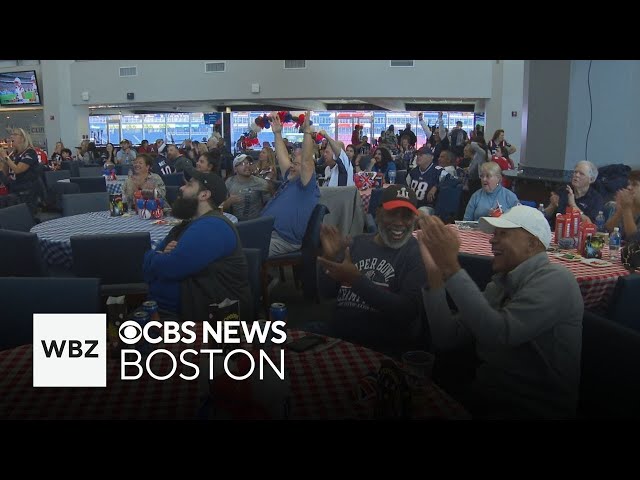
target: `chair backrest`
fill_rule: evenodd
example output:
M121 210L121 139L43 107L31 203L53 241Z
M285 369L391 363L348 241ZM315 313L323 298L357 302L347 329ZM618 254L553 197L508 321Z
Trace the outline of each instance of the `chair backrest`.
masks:
M4 230L0 229L0 272L0 276L40 277L46 275L46 269L42 258L41 249L37 235L38 234L18 231ZM7 299L11 299L11 297L4 297L4 292L2 296Z
M260 250L263 261L267 259L269 255L269 247L275 218L270 216L265 216L250 220L238 222L235 226L238 231L243 248L256 248Z
M90 177L71 177L70 182L78 184L80 188L80 193L105 192L107 191L105 178L102 176L94 176Z
M2 320L0 324L0 350L5 350L33 342L33 313L101 313L100 294L100 280L96 278L86 278L54 277L32 278L1 277L0 282L0 289L4 297L12 301L3 302L2 309Z
M72 177L78 177L80 176L79 172L80 166L79 162L75 161L63 161L61 164L61 169L70 171L71 178Z
M382 196L384 189L382 188L372 188L371 191L368 213L370 213L375 220L377 210L381 203Z
M103 168L101 167L90 166L86 166L84 167L80 167L79 170L79 177L94 177L101 176L103 173Z
M167 187L171 185L181 187L185 182L185 177L182 171L178 173L168 174L162 177L164 182Z
M606 316L613 321L620 324L637 331L640 331L640 309L638 301L640 297L640 274L635 273L618 277L616 285L610 302L608 311Z
M610 320L586 311L583 316L581 380L578 413L579 417L594 418L640 418L640 346L640 334Z
M449 181L441 182L438 188L438 192L435 207L435 214L439 217L446 223L453 223L457 216L460 208L460 204L462 197L462 183L456 180L454 181Z
M301 252L302 256L302 272L303 294L307 299L311 299L316 298L318 294L317 289L316 260L321 243L320 240L320 231L325 215L329 213L329 209L324 204L317 204L311 214L302 242Z
M261 271L263 258L261 250L257 248L243 248L243 251L247 260L248 272L248 282L250 286L253 300L254 302L253 310L255 314L261 311L261 302L260 300L262 295L261 278Z
M63 216L70 216L84 213L105 211L109 210L109 195L105 192L95 192L92 193L66 194L62 195L62 206Z
M493 261L492 257L463 253L458 253L458 259L461 267L465 270L478 286L481 291L484 291L486 285L490 282L493 275L494 274L492 266Z
M44 173L45 181L47 189L52 189L53 185L60 180L64 179L68 179L72 176L69 170L59 170L57 171L47 171Z
M129 171L129 170L133 170L133 165L129 164L119 164L115 165L116 175L122 175L127 176Z
M79 235L70 237L73 263L73 273L79 277L91 277L100 278L102 285L137 283L144 282L143 271L143 256L151 247L150 235L148 231L132 233L100 235ZM111 252L118 251L116 262Z
M407 170L397 170L395 183L398 184L402 185L406 185L406 182Z
M29 232L35 223L32 215L28 207L25 203L14 205L0 209L0 228L7 230L11 230L25 232Z
M177 198L179 192L181 187L173 185L165 185L166 187L166 199L169 203L171 205L174 203Z

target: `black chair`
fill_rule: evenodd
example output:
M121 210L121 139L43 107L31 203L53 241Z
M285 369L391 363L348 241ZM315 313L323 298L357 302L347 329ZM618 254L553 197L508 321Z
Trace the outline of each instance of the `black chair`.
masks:
M70 176L73 177L78 177L80 176L79 171L80 167L80 163L76 161L62 161L61 164L61 170L66 170L70 171Z
M127 176L130 170L134 171L133 166L134 165L128 164L119 164L115 165L116 175L122 175Z
M27 205L23 203L0 209L0 227L1 229L25 232L29 232L35 224L33 217Z
M243 251L247 260L248 272L248 282L250 286L254 304L253 308L254 314L257 317L261 309L262 288L261 283L262 258L262 252L256 248L243 248Z
M107 192L105 177L102 176L94 176L90 177L71 177L70 182L78 184L80 188L80 193Z
M267 216L245 221L238 222L235 226L239 234L243 248L256 248L260 250L263 261L267 259L269 255L269 250L271 235L273 231L274 217Z
M373 219L375 220L377 210L381 203L382 195L385 189L381 188L371 188L371 193L368 212L372 215Z
M179 192L181 187L173 185L165 185L166 187L166 199L171 206L174 203L178 196L178 192Z
M456 179L446 180L439 182L438 191L435 207L435 215L441 218L446 223L453 223L457 216L460 208L460 204L462 197L463 190L462 189L463 185L460 181Z
M0 282L0 289L5 297L12 300L2 304L2 320L0 324L0 350L10 349L33 342L33 313L101 313L101 306L99 292L100 281L96 278L54 278L50 277L32 278L1 277Z
M167 174L162 177L165 184L165 186L176 186L180 187L185 184L185 179L184 175L181 171L180 173Z
M52 188L59 180L68 179L72 176L69 170L59 170L57 171L48 171L44 172L45 183L48 190L51 190Z
M640 274L634 273L627 276L620 276L617 281L609 306L606 316L613 321L626 327L640 332L640 309L638 301L640 297Z
M148 285L144 282L143 271L143 256L151 247L150 234L146 232L131 233L100 235L85 235L71 236L70 240L72 252L73 266L73 273L79 277L95 277L101 279L101 294L107 296L117 296L131 294L142 295L148 293ZM118 250L118 261L114 263L112 255L102 253Z
M94 177L101 176L103 173L103 168L101 167L89 166L84 166L79 169L79 177Z
M402 185L406 185L406 182L407 170L397 170L395 183L398 184Z
M329 213L328 208L322 204L317 204L311 214L302 242L301 250L277 256L269 257L263 265L263 277L262 281L263 303L266 312L268 311L269 301L267 273L271 267L275 267L282 268L286 266L291 266L294 270L294 278L298 279L297 271L301 270L302 278L303 294L306 299L318 301L316 266L317 254L320 248L320 230L325 215Z
M109 195L105 192L96 192L92 193L67 194L62 195L62 206L63 216L70 216L84 213L105 211L109 210Z
M490 282L493 275L494 274L492 266L493 261L492 257L470 254L462 252L458 254L458 259L461 266L465 270L478 286L481 291L484 291L486 285Z
M583 318L581 376L578 410L579 418L640 419L640 333L585 310Z
M41 249L37 234L18 231L4 230L0 229L0 276L40 277L46 275L46 270L45 265L42 259ZM2 296L10 302L14 300L10 296L5 296L3 291Z

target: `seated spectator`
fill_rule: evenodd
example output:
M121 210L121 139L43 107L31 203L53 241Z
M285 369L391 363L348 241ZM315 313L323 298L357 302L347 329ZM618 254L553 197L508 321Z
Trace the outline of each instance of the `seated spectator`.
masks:
M148 140L142 140L140 145L137 151L139 153L144 153L151 154L153 150L149 145L149 144Z
M324 159L326 167L325 172L325 186L333 187L338 186L349 186L354 185L353 176L353 167L344 149L344 144L330 137L326 131L322 130L319 133L327 139L328 147L324 151Z
M380 147L376 149L373 157L374 161L371 171L376 172L376 173L381 172L384 176L386 183L390 183L388 175L389 171L396 171L396 165L392 158L390 151L384 147Z
M488 149L492 155L496 153L498 147L502 146L506 147L509 154L515 153L517 149L505 140L505 133L503 129L499 129L494 132L491 140L488 144Z
M153 160L149 154L138 154L133 163L134 174L126 179L121 191L128 201L132 201L135 197L135 191L152 190L156 189L158 198L166 199L166 187L162 177L150 171L153 164Z
M608 232L613 232L615 226L620 227L620 231L623 238L628 241L634 238L639 238L640 226L640 170L632 170L628 176L628 187L617 192L615 199L615 209L612 215L606 223L605 228Z
M387 129L381 133L381 142L380 146L384 146L389 149L390 153L396 151L398 146L398 140L394 132L394 125L389 125Z
M156 145L158 145L157 151L152 168L154 173L162 176L171 174L176 172L175 171L173 164L165 155L166 151L166 144L164 143L157 144L163 140L156 141Z
M579 389L582 333L583 299L574 275L564 267L550 262L546 250L550 245L551 233L548 223L540 212L528 206L516 206L499 218L481 217L479 224L483 232L492 233L493 269L495 274L483 293L458 262L460 241L455 230L445 226L438 217L420 216L419 244L428 279L428 288L424 292L424 304L436 354L475 341L475 351L481 363L477 370L475 380L460 397L474 418L569 418L575 416ZM455 304L459 314L452 315L447 300L447 293Z
M225 183L229 196L222 204L224 210L230 212L241 221L257 218L264 206L271 198L270 186L268 181L252 174L253 165L251 157L244 154L240 154L234 159L233 164L235 175L228 177Z
M433 162L433 155L431 151L428 147L421 147L417 152L416 162L417 166L409 171L406 180L410 187L416 194L418 208L429 207L429 213L433 215L440 174L442 168Z
M509 157L508 150L506 146L499 146L496 148L496 152L491 158L491 160L499 165L502 171L510 170L514 168L514 163ZM502 186L506 188L511 188L511 179L503 176L502 182Z
M145 254L143 267L145 280L149 285L149 298L157 301L162 320L201 321L208 319L208 308L210 304L222 302L226 298L240 301L240 320L253 321L253 304L248 284L248 273L246 260L237 231L232 222L222 215L215 201L215 185L219 185L217 174L195 171L190 181L182 186L173 207L173 216L186 221L173 228L159 245Z
M271 127L276 141L276 153L280 170L284 172L284 180L259 216L273 216L275 220L269 251L269 256L280 255L301 249L303 237L313 210L318 203L320 195L320 191L316 181L313 153L315 137L309 126L310 112L306 112L303 127L304 135L301 159L295 158L291 161L282 138L282 125L276 112L270 116Z
M422 331L420 318L421 302L421 289L425 281L425 274L421 265L415 260L419 257L417 240L412 236L417 216L417 201L414 191L404 185L392 185L384 190L376 215L379 231L375 234L356 235L350 245L334 226L323 225L321 232L322 256L318 257L319 267L319 290L324 297L335 297L337 301L333 317L326 324L312 324L308 326L313 330L387 352L415 348Z
M177 146L175 145L169 145L167 148L167 156L168 162L173 168L176 173L182 172L186 170L189 166L194 167L195 165L193 161L187 157L181 154Z
M73 161L72 152L71 150L67 148L63 148L61 151L62 160L65 161Z
M498 216L518 204L518 197L511 191L501 186L502 176L500 167L494 162L486 162L481 165L480 170L480 176L482 188L474 193L471 197L465 211L463 220L468 221L477 221L480 217L489 216Z
M32 215L37 214L38 202L38 194L41 189L39 182L41 182L38 158L33 143L29 134L23 128L14 128L11 134L11 139L13 147L12 153L8 154L5 149L0 147L0 182L9 188L9 192L17 195L22 203L27 203Z
M579 209L582 213L581 217L583 221L594 223L599 211L604 211L604 201L602 197L594 188L590 188L597 178L598 174L598 169L592 162L586 161L581 161L576 164L570 185L563 187L557 192L552 192L550 196L550 202L545 211L545 216L555 222L556 213L560 213L565 214L567 206Z
M131 142L127 139L123 139L120 143L121 149L117 152L116 157L116 164L132 164L136 157L137 153L131 146Z

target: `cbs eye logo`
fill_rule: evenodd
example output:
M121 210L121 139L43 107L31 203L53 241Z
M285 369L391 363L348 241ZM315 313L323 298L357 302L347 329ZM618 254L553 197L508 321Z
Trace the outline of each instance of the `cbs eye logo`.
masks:
M122 342L128 345L132 345L137 343L142 337L143 333L142 328L138 322L132 320L128 320L121 324L119 330L119 335Z

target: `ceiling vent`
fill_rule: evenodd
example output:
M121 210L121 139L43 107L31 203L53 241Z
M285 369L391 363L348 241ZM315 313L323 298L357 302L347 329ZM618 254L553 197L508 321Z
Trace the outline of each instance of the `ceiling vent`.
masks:
M414 60L391 60L390 63L390 67L414 67Z
M119 76L122 77L132 77L137 76L137 66L130 66L126 67L120 67L119 70Z
M220 73L225 72L226 68L226 62L222 61L217 61L219 62L205 62L205 73Z
M284 63L284 69L306 69L306 60L285 60Z

